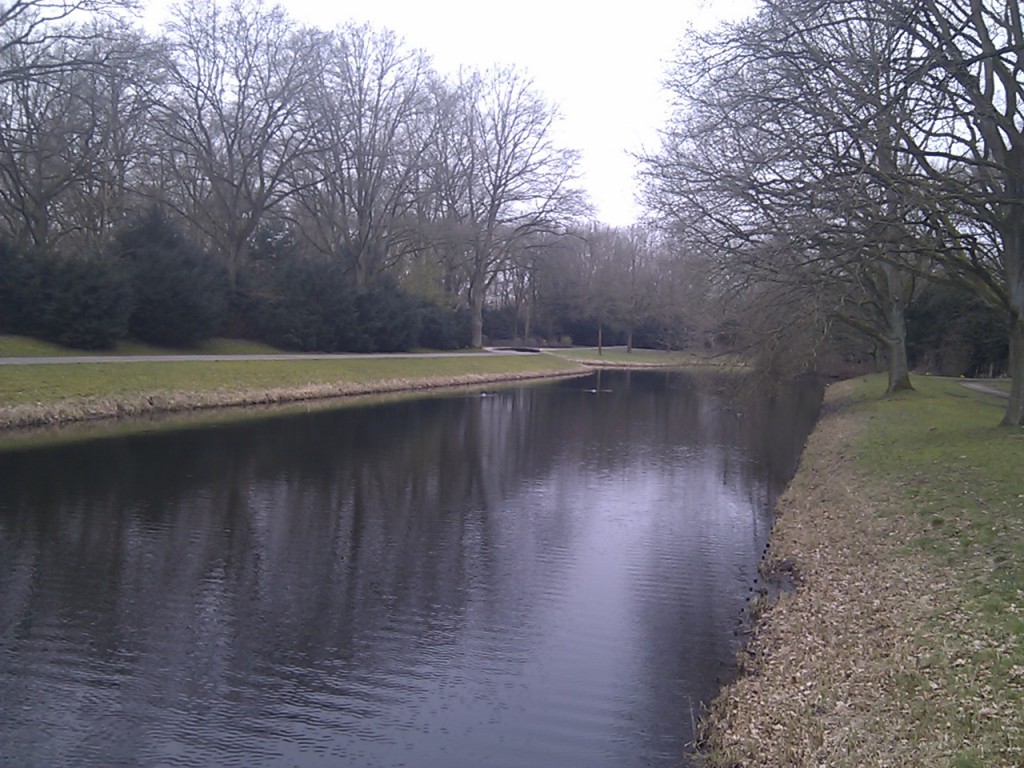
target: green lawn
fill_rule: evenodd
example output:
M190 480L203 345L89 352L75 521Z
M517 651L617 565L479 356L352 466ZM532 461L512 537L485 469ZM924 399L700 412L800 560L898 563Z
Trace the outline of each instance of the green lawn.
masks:
M957 380L914 377L916 391L886 398L863 399L856 407L869 426L855 448L859 464L873 482L891 489L892 502L883 514L912 517L917 534L905 543L908 550L922 553L933 562L936 583L960 585L945 605L939 605L929 622L912 629L924 663L928 669L927 684L954 693L951 697L921 698L919 715L933 727L943 723L957 747L952 766L1024 765L1024 429L999 426L1006 400L969 390ZM876 393L884 385L876 379L857 386L856 396ZM917 671L907 670L902 683L912 689L923 684Z
M114 398L162 393L237 392L327 385L342 382L364 384L377 381L456 377L466 375L513 374L550 371L554 373L572 370L571 363L549 355L472 357L455 355L451 357L425 358L379 358L295 361L287 360L93 363L11 366L0 367L0 407L24 404L53 403L74 398Z
M575 347L563 349L550 349L549 353L566 359L588 363L601 363L611 365L629 364L638 365L688 366L697 365L724 365L728 363L724 358L707 358L688 352L655 350L635 348L632 352L627 352L625 347L607 347L600 351L595 347Z
M270 354L281 353L277 349L260 343L234 339L217 338L205 341L195 347L184 350L162 348L133 341L121 341L115 349L90 352L64 347L48 342L21 336L0 335L0 357L46 357L69 356L149 355L174 354L204 354L217 355L240 354Z

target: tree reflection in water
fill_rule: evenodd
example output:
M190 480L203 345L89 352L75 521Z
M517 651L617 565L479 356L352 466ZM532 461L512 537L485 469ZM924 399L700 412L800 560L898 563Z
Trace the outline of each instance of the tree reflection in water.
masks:
M0 755L4 765L73 764L419 765L676 765L691 738L689 709L712 696L735 653L734 630L770 525L769 506L791 472L821 395L815 387L782 387L770 394L730 392L720 381L683 374L605 372L589 380L325 411L195 430L110 439L0 456Z

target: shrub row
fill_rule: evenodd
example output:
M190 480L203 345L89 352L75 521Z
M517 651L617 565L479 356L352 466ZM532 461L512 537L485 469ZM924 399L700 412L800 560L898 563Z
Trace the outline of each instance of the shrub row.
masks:
M384 278L358 290L340 264L297 257L288 247L264 248L238 273L236 290L230 291L225 268L188 240L157 210L151 210L118 236L110 252L86 256L22 252L0 242L0 330L84 349L107 349L126 337L166 347L187 348L205 339L224 332L291 350L317 352L394 352L420 346L445 349L469 345L469 317L403 291L393 280Z
M396 352L418 347L449 349L465 347L470 343L468 314L447 309L404 291L386 275L361 290L355 287L339 263L305 259L287 259L280 262L256 264L240 272L233 314L236 334L285 349L324 352Z
M927 286L907 310L908 349L911 365L917 370L952 376L991 376L1003 374L1008 369L1009 347L1007 326L999 314L976 297L955 286L936 284Z
M67 346L85 349L109 348L125 335L133 304L131 281L122 265L103 258L69 258L52 255L24 255L5 245L0 245L0 329L12 333L36 337Z

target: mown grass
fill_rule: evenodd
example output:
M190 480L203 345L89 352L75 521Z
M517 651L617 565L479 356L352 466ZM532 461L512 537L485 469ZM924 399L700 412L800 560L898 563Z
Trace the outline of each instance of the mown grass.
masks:
M45 357L74 356L82 353L78 351L47 342L27 337L0 334L0 357Z
M1014 554L1024 567L1024 481L1024 429L999 426L1006 401L962 387L955 379L915 378L915 392L866 400L859 406L870 425L857 448L860 464L872 476L898 489L901 502L892 513L914 514L921 524L921 531L914 543L948 565L977 560L975 548L982 548L981 555L1001 564ZM1012 586L1024 589L1023 568L1016 573ZM865 380L859 389L869 391L879 385Z
M268 345L258 342L238 339L218 338L205 340L196 346L194 350L188 350L199 354L222 355L245 354L283 354L283 351ZM123 354L150 354L142 351L137 352L127 351L133 347L125 343L118 345ZM167 353L167 350L158 350L157 354Z
M120 342L114 349L92 352L68 348L48 342L23 336L7 335L0 335L0 357L46 357L132 355L200 354L221 355L244 354L276 354L282 351L261 343L235 339L217 338L206 340L192 348L184 349L168 349L130 340Z
M959 744L951 764L957 766L1024 765L1024 429L999 425L1006 401L965 388L956 380L915 377L915 392L864 401L857 409L869 425L856 447L858 462L871 481L889 489L891 502L881 513L911 518L916 532L906 543L908 553L922 553L933 563L936 583L959 585L926 623L913 629L922 662L929 671L926 683L909 670L902 682L913 695L935 686L952 694L948 697L921 696L917 716ZM866 380L857 388L864 392L879 390L881 383Z
M527 372L563 372L573 369L570 363L550 355L472 357L455 355L451 357L359 358L321 360L160 361L10 366L0 367L0 406L53 403L74 398L111 398L179 392L223 392L299 388L343 382L361 384L389 380L415 380L433 377L445 378L476 374L517 374Z

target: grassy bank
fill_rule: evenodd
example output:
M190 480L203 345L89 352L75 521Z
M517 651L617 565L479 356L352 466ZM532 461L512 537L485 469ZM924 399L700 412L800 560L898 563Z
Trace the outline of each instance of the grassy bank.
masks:
M235 339L217 338L206 340L195 346L186 350L171 350L133 341L120 341L113 350L90 352L70 348L28 337L0 334L0 357L49 357L129 355L162 355L179 353L219 355L234 354L270 354L283 353L279 350L261 343Z
M731 367L737 364L736 359L719 356L713 357L698 355L691 352L653 350L636 348L631 352L627 352L625 347L606 347L600 351L595 347L575 347L564 349L552 349L547 351L564 359L590 366L627 367Z
M715 701L705 727L708 764L716 766L986 766L1024 766L1024 429L997 427L1005 404L993 395L970 391L953 380L916 378L916 392L883 398L884 381L874 377L832 385L827 395L824 414L809 442L798 473L782 498L764 569L796 573L798 587L764 610L741 662L743 675Z
M0 428L16 428L103 418L220 407L305 400L341 396L546 377L577 373L581 369L572 363L550 355L472 357L458 354L447 357L373 358L326 360L268 360L89 363L5 366L0 369Z

